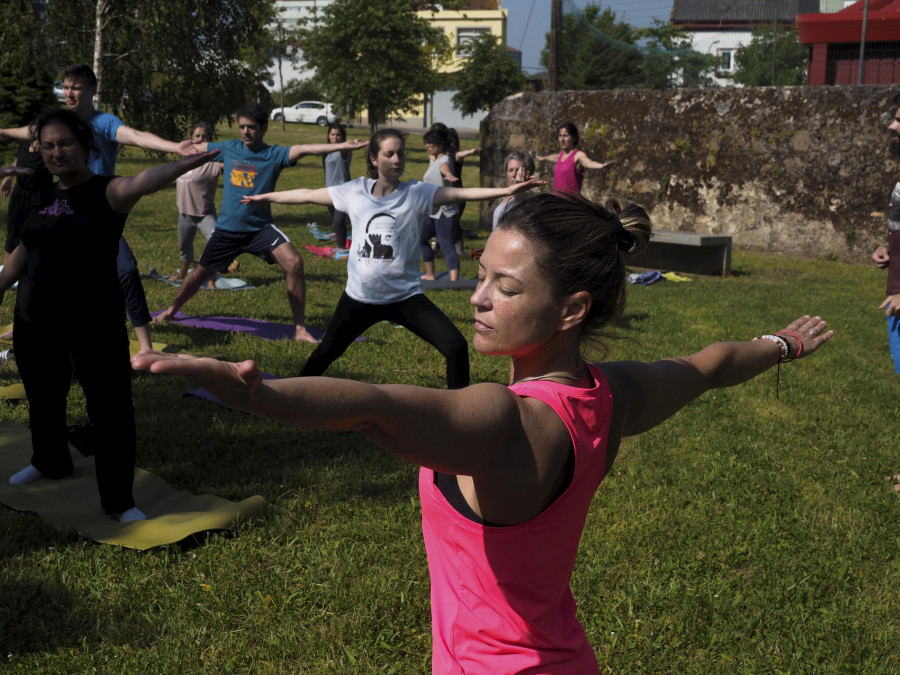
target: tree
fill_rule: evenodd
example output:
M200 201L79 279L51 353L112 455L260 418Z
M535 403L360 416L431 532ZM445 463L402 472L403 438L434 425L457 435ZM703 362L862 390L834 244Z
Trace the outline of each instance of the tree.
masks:
M643 48L642 67L645 78L643 86L650 89L665 89L673 87L690 87L709 86L714 84L713 75L720 60L714 55L701 53L694 50L690 38L681 30L669 23L656 20L653 26L637 30L636 34L647 41Z
M483 33L465 45L463 52L466 61L456 76L454 83L458 90L452 97L452 106L464 115L472 115L484 109L488 109L507 96L522 90L525 85L526 80L515 61L507 54L505 48L497 37L489 33Z
M641 69L641 58L639 49L635 44L637 37L635 30L630 24L616 21L616 15L610 8L604 9L595 4L587 4L580 13L563 13L561 30L563 37L559 46L559 85L560 89L584 90L605 89L640 86L644 79ZM546 45L541 55L541 64L547 68L549 61L549 32Z
M291 105L304 100L324 100L323 87L315 76L314 77L305 79L292 79L287 82L283 90L283 94L286 105Z
M429 23L415 14L414 4L406 0L337 0L322 10L314 29L303 30L301 44L307 64L315 69L328 98L344 110L350 112L367 109L370 127L390 115L401 115L404 111L417 109L424 95L434 92L439 84L438 66L450 54L450 46L442 31L432 28Z
M779 27L774 32L771 23L768 27L761 26L753 31L750 44L740 47L734 55L735 62L734 81L745 86L764 86L769 85L786 86L801 85L806 82L807 48L799 42L796 26ZM774 79L773 76L773 41L774 45Z
M47 54L43 62L58 65L83 62L92 64L101 80L103 108L119 115L131 126L152 131L166 138L182 138L190 124L199 119L215 122L231 114L246 101L269 96L262 83L269 79L271 39L267 27L274 16L273 1L243 2L236 0L206 0L196 3L173 0L157 0L153 4L141 0L68 0L49 3L45 46Z
M53 103L52 87L54 79L53 71L44 65L44 50L34 36L39 33L40 19L30 0L8 0L0 13L0 127L17 127L27 123L45 106Z

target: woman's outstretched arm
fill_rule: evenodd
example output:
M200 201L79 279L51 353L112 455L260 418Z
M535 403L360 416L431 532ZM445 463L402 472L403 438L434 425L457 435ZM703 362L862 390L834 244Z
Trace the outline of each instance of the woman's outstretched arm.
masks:
M332 200L328 188L320 188L316 189L298 189L266 193L258 195L249 195L245 196L241 199L241 203L248 205L266 203L295 204L315 204L325 206L332 206Z
M433 201L434 205L438 206L461 201L477 201L504 197L509 196L541 186L546 185L546 181L534 180L529 180L522 183L518 183L505 188L483 188L479 187L463 188L441 187L436 191Z
M110 181L106 191L107 198L112 209L120 213L128 213L143 196L159 190L190 170L210 161L221 153L217 151L191 154L174 163L165 164L147 169L134 176L118 177Z
M210 391L230 406L304 428L359 432L384 449L408 460L443 472L483 477L494 477L523 461L516 453L529 452L529 446L521 417L522 403L508 388L498 384L481 384L458 390L432 389L407 385L376 385L350 380L322 377L306 377L263 381L261 372L253 361L233 363L209 359L142 351L132 358L133 368L185 377Z
M629 436L639 434L660 424L707 390L737 385L749 380L779 363L782 356L778 342L767 339L756 339L746 342L727 342L715 343L692 355L667 359L649 363L622 361L600 365L612 387L616 415L621 425L621 436ZM808 357L833 336L834 330L824 331L826 324L820 317L804 316L791 323L781 334L788 342L788 360Z

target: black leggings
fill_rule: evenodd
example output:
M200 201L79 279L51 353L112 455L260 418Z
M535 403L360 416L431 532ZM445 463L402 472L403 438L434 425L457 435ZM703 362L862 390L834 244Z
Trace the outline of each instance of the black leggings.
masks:
M447 388L454 389L466 387L469 383L468 345L465 339L449 318L432 302L421 293L399 302L380 305L363 303L354 300L343 292L321 342L310 356L299 376L314 376L323 374L330 364L342 355L353 341L369 327L385 319L403 326L436 348L446 359Z
M16 361L28 398L33 453L31 464L47 478L61 478L71 474L73 469L66 433L67 395L71 385L73 365L85 396L88 414L96 429L97 443L94 458L101 507L108 513L121 513L134 506L132 491L135 461L136 441L128 340L124 321L109 320L92 325L91 330L70 330L61 336L58 322L31 323L14 317L14 350Z

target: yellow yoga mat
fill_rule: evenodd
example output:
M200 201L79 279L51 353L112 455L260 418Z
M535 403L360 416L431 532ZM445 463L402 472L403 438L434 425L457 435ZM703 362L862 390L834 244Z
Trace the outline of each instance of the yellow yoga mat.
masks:
M197 495L176 489L161 478L136 467L133 491L137 507L149 517L147 521L121 523L103 512L100 507L93 460L73 453L75 471L72 476L59 480L41 479L25 486L9 485L8 477L29 464L32 452L30 430L14 421L0 422L0 503L16 510L34 512L59 530L72 529L95 541L141 550L176 542L194 534L206 531L228 529L244 518L262 516L265 510L265 500L257 495L236 503L211 495Z

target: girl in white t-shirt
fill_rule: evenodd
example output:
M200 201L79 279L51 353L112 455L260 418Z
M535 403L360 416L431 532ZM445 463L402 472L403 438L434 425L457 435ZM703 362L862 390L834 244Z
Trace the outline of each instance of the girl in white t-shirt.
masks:
M386 320L402 325L437 348L445 358L448 389L468 386L469 372L467 343L457 328L421 291L418 242L421 222L438 207L463 200L496 199L544 184L534 180L505 188L459 188L441 187L415 181L401 181L405 166L405 137L396 129L383 129L372 135L367 152L367 178L362 177L339 186L317 189L300 189L247 196L241 201L246 204L266 202L330 206L348 213L359 232L354 239L348 260L348 280L322 341L309 358L300 375L321 375L358 336L375 323Z

